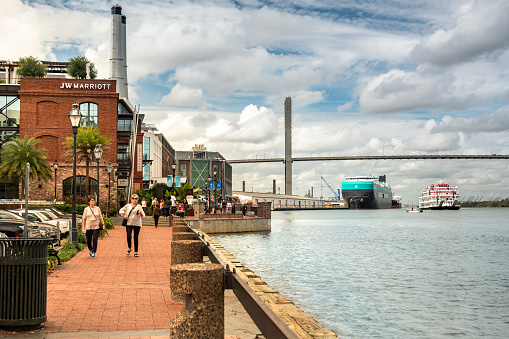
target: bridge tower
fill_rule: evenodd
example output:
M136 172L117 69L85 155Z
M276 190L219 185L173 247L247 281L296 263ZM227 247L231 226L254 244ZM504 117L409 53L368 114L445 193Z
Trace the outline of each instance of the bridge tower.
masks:
M292 195L292 145L291 132L292 112L291 97L286 97L285 102L285 163L285 195Z

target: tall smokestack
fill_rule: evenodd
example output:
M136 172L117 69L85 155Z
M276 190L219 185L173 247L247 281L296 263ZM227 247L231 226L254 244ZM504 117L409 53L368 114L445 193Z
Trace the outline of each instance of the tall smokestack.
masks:
M124 79L124 70L126 45L125 30L125 20L121 13L122 7L118 5L114 5L111 9L112 21L111 47L110 70L110 79L116 80L116 90L121 98L128 98L127 84L127 79Z
M124 82L125 97L128 101L128 93L127 62L126 41L126 16L122 14L121 37L122 45L121 43L122 50L123 62L122 75Z

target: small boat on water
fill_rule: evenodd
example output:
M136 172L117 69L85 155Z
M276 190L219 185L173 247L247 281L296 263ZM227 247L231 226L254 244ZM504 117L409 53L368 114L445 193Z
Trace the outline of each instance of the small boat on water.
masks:
M414 210L413 206L411 209L407 209L406 212L409 213L422 213L423 211L422 209L416 208Z
M419 209L444 210L460 210L460 196L458 191L458 187L443 183L435 185L431 185L421 192L421 196L419 198Z

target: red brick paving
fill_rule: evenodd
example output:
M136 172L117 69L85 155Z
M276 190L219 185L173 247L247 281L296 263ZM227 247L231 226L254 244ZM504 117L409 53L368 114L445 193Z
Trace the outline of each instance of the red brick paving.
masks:
M140 234L139 257L127 256L126 249L125 229L119 225L113 230L109 230L109 236L99 240L95 259L90 258L88 249L81 250L74 258L60 266L48 277L48 293L47 320L42 331L47 332L95 332L152 330L169 329L171 321L184 305L171 302L169 285L171 249L171 228L167 227L156 228L148 226L142 227Z

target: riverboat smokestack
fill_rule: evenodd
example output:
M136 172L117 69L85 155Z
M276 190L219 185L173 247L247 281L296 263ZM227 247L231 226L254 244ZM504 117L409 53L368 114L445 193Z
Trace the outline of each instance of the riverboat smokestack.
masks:
M116 80L116 90L120 97L128 100L127 74L126 51L126 19L125 15L122 15L122 7L118 5L111 6L112 21L111 38L110 74L110 79Z

